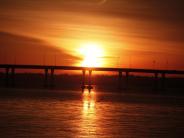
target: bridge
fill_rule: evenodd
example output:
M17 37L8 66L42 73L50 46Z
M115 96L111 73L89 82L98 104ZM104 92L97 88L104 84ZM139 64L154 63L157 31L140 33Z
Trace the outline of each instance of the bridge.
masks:
M93 88L91 84L92 71L98 71L113 72L117 72L118 74L118 88L121 90L122 83L123 73L125 73L125 89L129 88L128 87L128 82L129 74L132 73L146 73L153 74L154 78L154 86L156 90L158 86L159 76L161 79L162 88L164 88L165 84L166 75L168 74L179 75L184 75L184 71L182 70L164 70L148 69L128 68L117 68L97 67L86 67L66 66L57 66L37 65L28 65L8 64L0 64L0 69L4 69L6 75L5 76L5 82L6 86L10 86L13 87L15 83L15 78L16 70L21 69L31 69L40 70L40 69L44 71L44 83L45 87L52 86L54 86L54 74L55 70L70 70L81 71L82 73L82 77L81 88L84 89L86 88L91 89ZM85 77L87 71L88 73L88 81L86 86L86 82ZM47 78L50 76L50 79Z

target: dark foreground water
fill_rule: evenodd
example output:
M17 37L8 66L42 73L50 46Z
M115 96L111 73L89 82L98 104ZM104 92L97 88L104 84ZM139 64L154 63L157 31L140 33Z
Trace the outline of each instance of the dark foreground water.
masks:
M114 138L118 137L125 138L159 138L182 137L184 134L184 98L180 96L175 96L127 94L122 94L104 93L96 91L89 92L85 91L84 93L71 91L25 90L4 89L0 89L1 94L0 99L0 137L3 138L9 137L13 138L28 137L55 138L59 137L64 138L71 137L85 137Z

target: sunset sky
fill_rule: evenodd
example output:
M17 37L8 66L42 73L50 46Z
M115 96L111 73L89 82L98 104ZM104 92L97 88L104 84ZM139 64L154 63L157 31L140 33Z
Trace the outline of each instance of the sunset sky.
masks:
M173 69L184 69L184 31L183 27L184 23L184 1L180 0L0 0L0 63L32 64L65 65L70 65L79 66L87 64L93 64L94 66L109 67L121 67L144 68Z

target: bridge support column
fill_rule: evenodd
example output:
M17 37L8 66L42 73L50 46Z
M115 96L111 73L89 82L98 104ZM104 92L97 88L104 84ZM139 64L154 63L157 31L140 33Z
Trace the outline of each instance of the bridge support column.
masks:
M154 76L154 88L153 88L156 92L158 89L158 73L155 73Z
M54 86L54 69L52 67L51 72L51 79L50 77L51 81L50 79L50 85L52 89Z
M8 87L9 85L9 70L11 69L7 68L4 70L6 71L5 80L5 86Z
M161 89L164 90L165 90L165 73L162 73L161 84Z
M126 74L125 77L125 90L128 90L129 86L129 72L127 71L124 73Z
M44 87L48 87L48 69L45 69L45 74L44 83Z
M15 85L15 68L11 68L11 87L14 87Z
M92 70L89 70L88 83L88 89L92 89L93 88L91 84L92 80Z
M122 71L119 71L118 82L118 90L121 90L122 88Z
M81 87L83 91L85 88L85 74L86 70L82 70L82 86Z

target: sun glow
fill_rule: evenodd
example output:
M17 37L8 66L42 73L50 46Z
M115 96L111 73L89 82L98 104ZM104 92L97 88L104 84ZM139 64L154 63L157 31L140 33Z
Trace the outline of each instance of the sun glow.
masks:
M87 43L82 44L79 50L79 52L82 56L83 58L83 62L82 60L81 66L88 67L99 67L103 65L102 57L104 56L104 52L101 47L102 46L96 43L89 42Z

